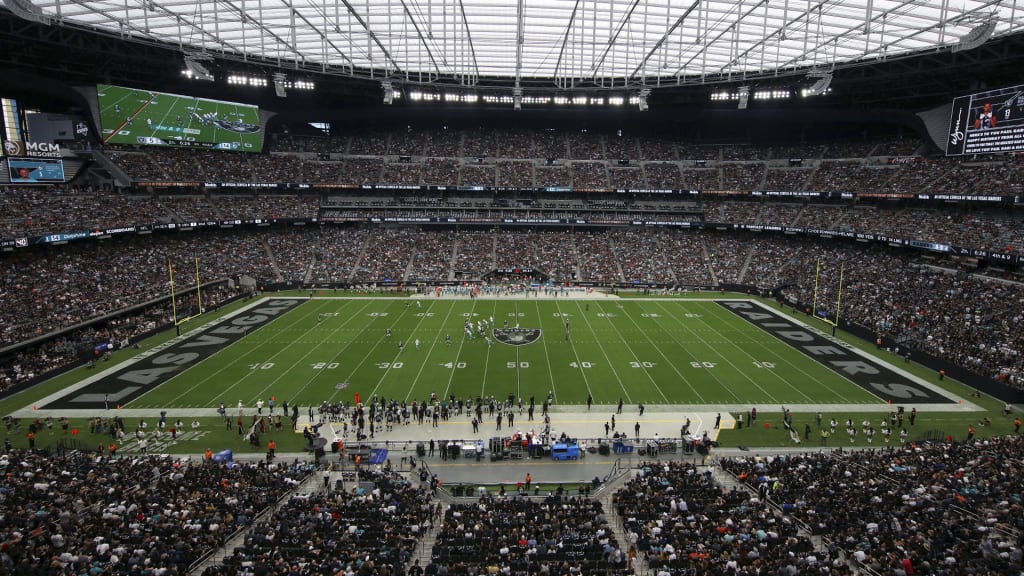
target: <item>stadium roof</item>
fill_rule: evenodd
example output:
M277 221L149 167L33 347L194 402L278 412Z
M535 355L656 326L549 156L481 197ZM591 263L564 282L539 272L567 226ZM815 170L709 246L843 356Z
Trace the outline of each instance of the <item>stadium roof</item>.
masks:
M1024 29L1024 4L1014 0L657 0L653 1L563 0L340 0L4 0L4 4L19 17L96 30L178 49L192 57L243 61L324 74L418 83L594 89L686 85L828 71L920 54L975 47L989 38L1009 35Z

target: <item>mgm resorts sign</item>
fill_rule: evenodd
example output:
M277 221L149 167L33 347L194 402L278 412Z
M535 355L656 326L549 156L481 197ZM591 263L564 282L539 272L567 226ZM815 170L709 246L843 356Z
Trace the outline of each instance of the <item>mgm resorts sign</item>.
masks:
M47 143L44 142L40 143L27 141L9 140L3 141L3 148L5 155L10 156L41 158L62 158L61 150L59 144Z

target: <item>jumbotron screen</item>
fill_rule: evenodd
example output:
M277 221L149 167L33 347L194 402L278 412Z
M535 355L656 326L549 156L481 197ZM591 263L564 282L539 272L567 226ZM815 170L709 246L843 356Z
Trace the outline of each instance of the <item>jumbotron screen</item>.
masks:
M10 181L14 184L36 184L64 182L65 178L63 160L51 158L21 158L9 157L7 162Z
M1024 85L993 90L956 98L953 103L946 149L946 155L966 155L1015 152L1024 150Z
M101 84L97 88L102 140L106 144L149 145L204 148L234 151L261 152L263 137L257 106Z

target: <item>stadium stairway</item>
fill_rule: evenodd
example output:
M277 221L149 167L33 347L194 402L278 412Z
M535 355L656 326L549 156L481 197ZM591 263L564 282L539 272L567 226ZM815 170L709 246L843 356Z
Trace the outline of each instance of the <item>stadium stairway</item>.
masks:
M200 575L204 573L206 569L220 564L228 553L238 547L244 546L246 537L250 534L253 526L266 522L274 516L288 501L293 495L315 493L322 484L320 473L313 473L275 504L254 518L251 524L246 528L240 530L230 538L219 548L210 553L205 559L191 568L189 574Z
M753 257L755 249L752 245L748 251L743 263L743 264L737 277L737 283L743 283L746 274Z
M746 492L753 497L758 497L757 491L748 484L739 480L733 475L720 466L711 466L712 476L715 482L727 490L737 490ZM827 548L828 544L820 535L813 534L808 526L801 522L798 523L800 535L807 537L812 543L816 550L823 550ZM779 503L770 500L769 507L773 509L776 514L783 515L782 509ZM844 554L843 559L848 562L849 560Z
M713 285L718 285L719 281L715 272L714 267L710 264L712 261L711 256L708 252L707 246L705 242L701 240L700 244L703 257L704 264L707 268L710 276L712 280Z
M610 246L611 251L614 257L615 267L618 278L620 282L625 282L621 262L617 248L613 240L610 237L608 241Z
M277 281L280 282L285 280L274 253L271 247L264 237L259 240L267 256L274 274Z

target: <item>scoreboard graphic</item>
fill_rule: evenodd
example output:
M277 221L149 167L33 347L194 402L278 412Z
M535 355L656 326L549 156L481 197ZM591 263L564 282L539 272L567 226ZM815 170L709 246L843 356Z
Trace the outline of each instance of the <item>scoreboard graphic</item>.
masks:
M946 146L946 155L968 155L1017 152L1024 150L1024 85L988 91L956 98L953 103Z

